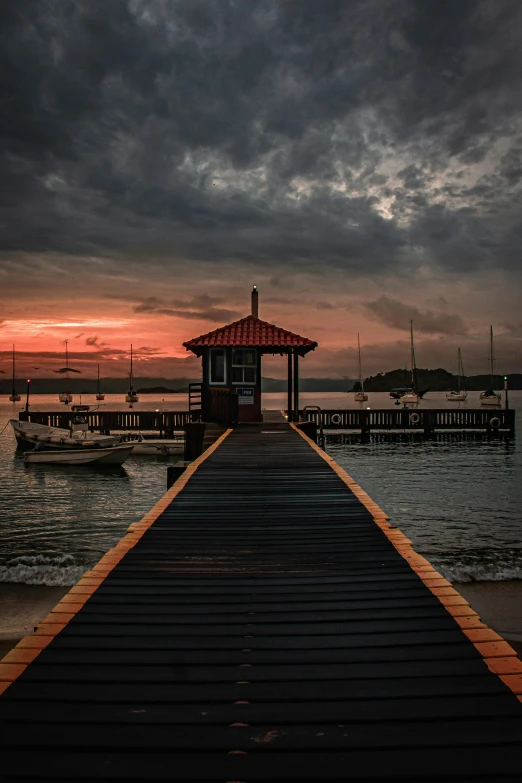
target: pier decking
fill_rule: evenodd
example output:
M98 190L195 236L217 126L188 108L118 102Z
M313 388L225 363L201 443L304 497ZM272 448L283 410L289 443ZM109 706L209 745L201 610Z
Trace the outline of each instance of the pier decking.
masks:
M211 782L304 780L399 781L520 781L522 754L522 665L508 644L484 625L466 602L411 546L409 541L341 468L289 424L269 423L230 431L192 464L159 504L65 596L55 610L0 665L0 775L4 781L194 780Z

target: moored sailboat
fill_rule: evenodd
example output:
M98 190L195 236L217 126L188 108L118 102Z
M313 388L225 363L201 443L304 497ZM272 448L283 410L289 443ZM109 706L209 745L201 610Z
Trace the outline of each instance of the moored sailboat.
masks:
M480 394L480 401L481 405L488 406L499 407L501 404L501 395L494 391L494 365L495 361L493 341L493 327L490 325L490 354L489 358L490 372L490 388Z
M22 397L16 392L15 373L15 347L13 343L12 350L12 392L10 396L9 395L9 400L13 402L20 401Z
M415 356L413 332L413 321L410 321L410 351L411 373L411 388L400 397L400 402L404 404L418 404L420 397L418 392L417 377L417 372Z
M67 391L59 393L59 401L65 404L69 404L73 399L72 393L70 391ZM69 379L68 353L68 342L66 339L65 344L65 368L62 369L68 382Z
M129 385L129 390L125 397L125 401L129 403L134 403L139 401L139 398L133 388L133 364L132 343L130 349L130 362Z
M96 400L101 401L105 400L105 394L100 391L100 367L98 363L97 370L97 387Z
M354 393L354 400L358 402L363 402L368 400L368 395L364 391L364 384L362 376L361 356L360 343L360 337L358 332L357 339L358 337L358 372L359 390Z
M446 396L447 401L466 401L468 395L466 390L461 389L461 380L464 376L464 373L460 348L458 348L458 361L457 384L457 388L447 393Z

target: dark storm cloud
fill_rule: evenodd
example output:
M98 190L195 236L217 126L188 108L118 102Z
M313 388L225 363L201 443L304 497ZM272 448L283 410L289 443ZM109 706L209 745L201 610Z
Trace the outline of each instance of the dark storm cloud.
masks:
M25 0L0 7L0 222L0 249L7 260L15 253L147 258L153 263L171 263L172 258L216 263L238 261L280 269L286 265L338 267L354 274L409 272L419 254L428 262L458 269L491 263L514 267L520 204L510 191L520 180L519 146L511 150L522 99L520 91L522 5L510 0L343 0L286 2L245 0L103 0ZM506 146L499 166L482 183L487 199L464 182L466 166L479 165L499 140ZM222 320L218 310L166 305L154 312ZM443 182L451 176L462 184L445 192ZM395 176L389 169L397 156L404 161ZM386 215L380 200L388 194L392 204Z
M240 317L237 312L223 307L216 307L215 305L223 302L223 298L203 294L193 297L189 300L183 300L175 299L166 301L157 297L148 297L132 308L135 313L155 313L192 319L213 321L217 322L230 321Z
M410 330L410 321L414 322L415 331L431 334L464 334L468 331L461 316L455 313L441 312L437 313L430 310L422 311L417 307L383 295L377 300L365 303L365 309L377 320L385 325L395 329Z

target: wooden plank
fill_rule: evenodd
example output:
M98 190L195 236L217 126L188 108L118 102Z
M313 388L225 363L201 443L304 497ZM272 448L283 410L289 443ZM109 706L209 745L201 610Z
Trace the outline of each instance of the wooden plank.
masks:
M7 774L12 775L14 770L18 779L28 778L35 780L44 773L51 780L71 780L71 771L75 770L76 780L103 779L109 769L111 780L173 780L173 769L179 780L219 781L338 780L380 780L384 769L390 779L422 781L466 779L470 780L493 779L505 781L508 774L519 781L520 755L516 745L500 744L487 747L440 748L428 755L425 749L396 749L344 751L337 753L320 752L307 754L276 752L261 752L235 755L232 747L228 753L159 753L151 752L144 754L113 751L104 753L84 751L54 753L43 749L24 752L4 750L2 761Z
M519 706L507 691L501 694L471 694L464 699L460 696L411 697L392 699L378 697L373 700L351 700L237 703L203 701L190 703L138 701L132 704L103 702L98 703L55 701L45 702L45 720L57 724L71 723L77 725L103 723L106 731L110 725L221 725L240 722L255 726L263 723L313 725L324 723L335 724L372 724L384 721L391 725L399 721L416 720L431 724L436 721L462 720L478 716L498 718L509 716L521 717ZM0 720L6 722L33 722L41 707L41 702L30 700L11 700L7 697L0 700Z

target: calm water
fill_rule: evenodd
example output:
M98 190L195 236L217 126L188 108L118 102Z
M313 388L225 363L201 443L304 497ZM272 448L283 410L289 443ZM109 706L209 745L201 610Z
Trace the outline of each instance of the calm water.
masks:
M522 448L518 441L492 440L473 434L441 434L429 442L417 437L374 435L369 443L361 444L356 436L336 433L327 437L327 450L414 541L416 550L425 554L451 579L499 579L522 578ZM134 458L110 472L87 468L68 468L40 465L24 466L23 455L17 453L10 425L0 437L0 581L70 585L123 536L129 524L141 518L165 491L167 466L176 458ZM302 394L302 404L317 404L324 408L359 407L350 394ZM186 395L149 396L134 409L187 409ZM0 432L10 417L16 418L22 403L10 403L4 399L0 402ZM64 408L51 396L33 396L31 409ZM374 393L362 407L393 407L393 402L386 394ZM265 394L264 407L282 408L287 400L285 394ZM450 407L442 394L431 393L420 407ZM108 395L102 406L127 408L120 395ZM522 392L510 392L510 403L522 416ZM466 407L478 407L478 393L470 393ZM92 396L82 395L83 402L94 404Z

